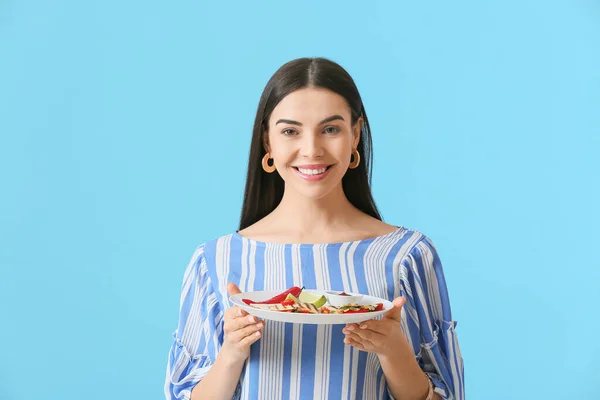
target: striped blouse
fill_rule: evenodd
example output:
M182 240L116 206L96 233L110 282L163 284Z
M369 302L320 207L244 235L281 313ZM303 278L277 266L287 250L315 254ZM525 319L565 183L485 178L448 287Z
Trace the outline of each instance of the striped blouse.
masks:
M464 400L464 370L441 262L434 246L429 238L418 232L400 227L391 233L366 240L327 244L278 244L255 241L234 233L203 244L197 248L185 272L181 292L178 324L168 356L166 378L164 388L166 399L190 399L192 389L208 372L216 358L223 341L223 314L230 306L226 286L230 281L238 284L242 291L284 290L294 285L311 289L357 292L391 300L401 295L408 299L402 311L402 328L423 371L429 375L438 394L444 399ZM344 343L343 325L328 325L296 324L268 321L261 339L253 344L234 395L235 399L253 400L292 399L392 399L377 355L361 351Z

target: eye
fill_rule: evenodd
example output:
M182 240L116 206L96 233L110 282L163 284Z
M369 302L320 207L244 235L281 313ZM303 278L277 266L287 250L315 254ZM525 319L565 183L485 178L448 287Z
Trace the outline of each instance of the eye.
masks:
M296 133L298 132L293 129L286 129L282 131L282 134L288 136L292 136L298 134Z
M325 127L324 133L329 134L335 134L339 132L340 132L340 128L339 128L336 126L330 126L326 128Z

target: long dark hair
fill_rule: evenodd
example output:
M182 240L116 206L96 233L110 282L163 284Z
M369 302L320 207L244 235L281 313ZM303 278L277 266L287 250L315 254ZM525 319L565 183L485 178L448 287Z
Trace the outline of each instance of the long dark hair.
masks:
M244 198L239 229L243 229L255 223L273 211L282 199L284 190L284 182L278 173L267 173L262 168L262 159L266 153L264 146L264 137L268 132L268 123L273 110L285 96L296 90L311 87L327 89L344 97L351 109L352 125L362 116L365 122L361 129L361 137L357 148L361 161L357 168L348 170L341 181L345 195L356 208L369 215L380 220L382 219L373 199L370 186L372 169L372 141L368 119L358 90L354 81L347 71L335 62L324 58L300 58L286 63L277 70L268 82L261 96L254 124L247 173Z

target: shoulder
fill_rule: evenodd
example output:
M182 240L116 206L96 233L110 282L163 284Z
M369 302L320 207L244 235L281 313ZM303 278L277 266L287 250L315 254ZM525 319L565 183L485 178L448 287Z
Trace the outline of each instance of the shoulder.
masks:
M400 274L410 281L415 279L421 282L432 282L437 284L445 279L442 262L435 244L431 238L422 232L417 230L404 228L400 241L404 244L398 247L399 250L395 259L394 267L399 268Z
M408 250L412 249L421 241L427 238L425 234L418 230L414 229L401 225L393 225L396 229L388 235L384 235L383 238L388 237L397 245L401 244Z
M195 249L184 271L183 287L190 286L192 281L196 281L200 278L205 275L204 248L204 244L199 244Z
M184 273L184 286L189 286L193 281L202 286L206 285L215 278L214 273L217 255L229 250L232 246L230 244L231 240L235 238L235 232L230 234L217 237L201 243L196 246L190 258Z
M240 237L236 231L228 234L217 236L211 239L205 241L198 244L193 254L192 259L199 263L201 263L210 265L214 263L215 257L219 254L224 254L236 249L238 246L235 244L240 241Z
M419 230L398 225L398 229L390 235L390 241L394 249L394 253L396 261L404 263L412 259L416 256L421 256L425 253L429 253L436 254L436 248L431 238L421 231Z

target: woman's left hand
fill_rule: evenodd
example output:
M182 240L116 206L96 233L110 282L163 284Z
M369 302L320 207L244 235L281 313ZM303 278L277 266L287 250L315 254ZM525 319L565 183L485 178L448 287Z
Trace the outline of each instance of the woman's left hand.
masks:
M401 328L401 310L406 301L404 297L397 297L393 303L394 307L385 314L381 320L371 320L363 322L359 324L349 324L341 331L346 335L344 342L357 348L363 351L376 353L381 356L391 355L398 352L398 346L408 343Z

